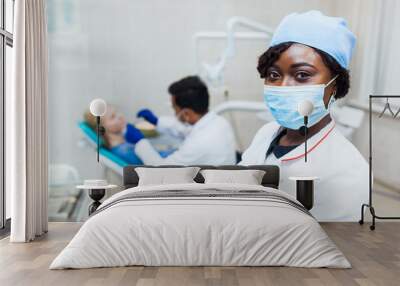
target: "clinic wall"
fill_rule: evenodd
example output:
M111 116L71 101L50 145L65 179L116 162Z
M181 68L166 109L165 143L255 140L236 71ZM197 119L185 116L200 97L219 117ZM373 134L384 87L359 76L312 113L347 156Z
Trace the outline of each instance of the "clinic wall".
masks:
M101 176L104 170L95 160L95 153L90 149L82 148L79 143L81 136L77 123L91 100L100 97L115 105L133 122L136 110L142 107L150 107L158 114L171 114L166 89L171 82L182 77L196 72L192 35L199 31L224 31L226 20L233 16L244 16L274 27L278 24L282 17L290 12L317 9L329 14L334 13L335 1L318 1L314 0L294 1L284 0L280 1L264 0L244 1L180 0L164 1L160 0L140 1L118 0L47 0L49 39L49 163L66 163L77 168L82 178ZM256 71L257 57L267 48L267 43L260 41L238 43L237 55L226 67L225 82L231 99L262 100L262 83ZM253 115L241 114L235 116L242 148L246 148L257 130L264 122ZM213 42L205 41L200 47L200 56L207 61L216 61L224 46L224 42ZM223 100L221 93L213 91L211 103L215 105Z

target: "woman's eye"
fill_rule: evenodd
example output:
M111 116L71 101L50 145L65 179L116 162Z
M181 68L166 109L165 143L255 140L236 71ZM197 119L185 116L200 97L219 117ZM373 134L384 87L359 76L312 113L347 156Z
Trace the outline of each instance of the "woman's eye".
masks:
M309 73L305 72L299 72L295 74L296 79L300 80L304 80L308 79L311 75Z
M274 71L270 71L267 76L268 76L268 79L273 80L275 80L279 78L280 76L280 74L278 72Z

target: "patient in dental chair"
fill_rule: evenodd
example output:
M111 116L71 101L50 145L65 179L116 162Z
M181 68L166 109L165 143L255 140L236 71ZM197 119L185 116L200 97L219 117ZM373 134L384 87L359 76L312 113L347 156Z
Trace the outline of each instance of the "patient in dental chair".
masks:
M127 122L125 118L121 113L117 112L116 108L112 106L108 106L107 111L105 115L101 117L101 124L105 129L106 131L103 137L104 146L110 150L111 152L125 161L129 164L136 164L141 161L136 155L134 151L134 144L126 142L124 135L127 127ZM86 111L84 115L84 119L87 124L94 130L96 130L96 117L92 115L89 111Z

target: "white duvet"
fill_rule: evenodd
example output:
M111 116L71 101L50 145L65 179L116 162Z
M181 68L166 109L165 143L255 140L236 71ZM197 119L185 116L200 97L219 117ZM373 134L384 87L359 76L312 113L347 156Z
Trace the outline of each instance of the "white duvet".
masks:
M205 192L209 189L220 191L233 191L260 190L287 198L296 203L295 199L279 190L260 186L223 184L180 184L173 185L137 187L125 190L111 197L100 206L99 212L88 219L72 240L50 265L50 269L108 267L134 265L157 266L245 266L281 266L349 268L350 264L313 217L293 206L279 201L241 197L197 197L147 198L128 200L120 199L138 192L154 191L183 190Z

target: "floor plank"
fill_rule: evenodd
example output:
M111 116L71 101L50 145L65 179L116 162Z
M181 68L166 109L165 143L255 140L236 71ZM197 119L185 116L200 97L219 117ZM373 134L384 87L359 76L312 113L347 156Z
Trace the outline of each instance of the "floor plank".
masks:
M4 286L31 285L71 285L125 285L148 286L178 286L183 285L208 286L223 285L234 286L297 285L314 286L321 285L359 285L364 286L399 285L400 261L400 222L379 222L375 231L370 231L367 224L362 226L355 223L323 223L322 226L331 238L345 254L352 264L353 269L315 269L280 267L127 267L75 270L62 270L52 271L48 270L49 265L58 253L64 248L80 227L81 223L50 223L49 233L31 243L25 244L10 244L8 238L0 240L0 285Z

